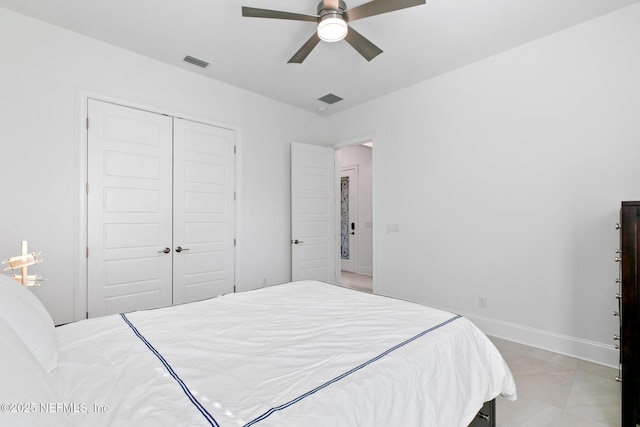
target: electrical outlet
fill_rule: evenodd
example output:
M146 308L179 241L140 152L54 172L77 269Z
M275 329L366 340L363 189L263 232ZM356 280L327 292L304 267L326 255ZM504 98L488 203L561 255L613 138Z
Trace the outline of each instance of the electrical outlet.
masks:
M478 300L478 304L479 308L484 309L488 308L487 307L487 298L485 297L480 297Z

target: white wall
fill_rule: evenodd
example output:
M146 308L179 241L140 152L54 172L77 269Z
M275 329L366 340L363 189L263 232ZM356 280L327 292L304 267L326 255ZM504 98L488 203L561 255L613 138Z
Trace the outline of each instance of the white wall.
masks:
M358 166L358 199L357 203L358 208L356 229L357 237L357 258L356 273L373 275L373 206L372 202L373 198L372 163L372 148L362 145L355 145L349 147L343 148L337 151L338 164L340 168L352 166ZM337 230L341 229L337 226Z
M271 284L290 281L290 236L289 147L291 141L317 142L324 129L322 118L265 98L20 15L0 8L0 51L3 57L0 69L0 139L2 165L0 175L4 187L0 217L0 258L17 253L21 240L28 240L31 249L44 251L46 262L32 269L49 280L36 293L45 303L57 324L74 320L74 288L85 284L75 280L76 263L75 243L78 238L78 166L84 160L76 158L81 140L81 124L76 119L78 92L85 89L157 107L162 111L176 112L237 127L241 136L241 153L240 200L237 284L240 291L261 286L263 276Z
M376 292L414 300L467 314L489 333L616 366L618 354L612 348L618 320L614 318L617 266L613 261L618 239L615 229L620 200L640 199L640 53L640 5L635 5L476 63L328 118L336 142L366 133L375 134L376 242ZM386 224L399 224L399 233L387 233ZM479 308L479 297L487 298L487 309Z

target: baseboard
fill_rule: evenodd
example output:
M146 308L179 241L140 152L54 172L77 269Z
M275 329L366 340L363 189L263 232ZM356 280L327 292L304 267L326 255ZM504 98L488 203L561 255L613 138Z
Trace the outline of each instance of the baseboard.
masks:
M460 313L470 320L487 335L515 342L572 357L610 367L617 369L619 362L619 352L611 345L577 338L543 330L475 315Z
M357 266L357 274L371 276L373 276L373 268L371 267L361 266Z

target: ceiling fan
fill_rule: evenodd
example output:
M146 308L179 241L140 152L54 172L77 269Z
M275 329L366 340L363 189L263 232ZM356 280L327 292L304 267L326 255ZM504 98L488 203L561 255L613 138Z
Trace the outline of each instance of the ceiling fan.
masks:
M309 15L242 6L242 16L248 17L271 18L313 22L317 23L317 30L290 59L287 63L302 63L309 54L321 40L329 42L334 42L344 39L369 62L383 51L347 24L351 21L415 6L425 4L426 0L374 0L348 10L344 0L322 0L317 7L317 15Z

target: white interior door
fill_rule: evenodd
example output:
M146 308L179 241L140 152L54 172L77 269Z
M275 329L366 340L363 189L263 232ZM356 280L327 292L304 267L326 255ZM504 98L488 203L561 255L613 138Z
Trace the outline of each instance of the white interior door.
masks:
M153 307L170 305L172 300L171 270L172 224L172 118L161 115L89 99L88 112L88 245L88 293L87 310L90 317Z
M173 238L174 246L173 281L174 285L173 304L200 300L234 291L234 131L176 118L174 122L174 215Z
M292 256L292 280L314 279L331 283L336 283L335 271L334 204L334 188L335 184L334 165L334 152L332 148L293 142L291 148L291 184L292 234L291 238Z
M357 273L358 261L358 234L359 230L358 217L358 167L358 165L341 168L340 179L340 248L341 270L350 272Z

